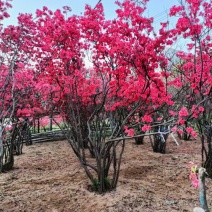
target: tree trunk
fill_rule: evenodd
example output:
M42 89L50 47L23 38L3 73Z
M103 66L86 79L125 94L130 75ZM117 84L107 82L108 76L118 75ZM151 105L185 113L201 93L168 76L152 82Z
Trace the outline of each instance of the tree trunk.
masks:
M2 126L0 122L0 174L3 170L3 139L2 132L3 134L2 130Z
M205 212L210 212L209 208L208 207L206 195L206 191L205 180L206 169L201 167L199 170L198 179L199 177L199 195L200 203Z
M37 128L37 132L40 133L40 120L38 118L37 123L38 123Z
M144 136L140 137L136 137L135 140L135 141L137 145L143 144Z
M204 164L204 168L205 167L209 178L212 178L212 139L211 135L209 135L207 136L208 152L206 156L206 160Z
M49 131L52 131L52 126L53 122L52 121L52 117L50 117L49 120Z

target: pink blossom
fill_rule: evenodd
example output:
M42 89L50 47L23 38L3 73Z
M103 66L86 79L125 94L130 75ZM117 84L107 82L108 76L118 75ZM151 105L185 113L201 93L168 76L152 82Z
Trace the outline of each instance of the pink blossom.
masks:
M199 188L199 181L200 180L196 179L192 181L192 185L197 189Z
M176 132L177 131L177 127L175 125L171 130L172 132Z
M191 111L192 112L194 112L196 109L196 105L193 105Z
M200 112L204 112L204 108L200 106L199 108L198 108Z
M192 117L197 118L198 118L198 113L194 112L196 113L193 113Z
M149 115L144 115L144 117L142 119L143 122L148 122L148 123L152 122L152 117Z
M184 125L185 124L185 120L184 120L180 118L178 121L178 122L180 125Z
M184 6L173 6L170 10L170 11L169 15L172 16L174 16L184 9Z
M124 126L124 130L127 130L129 128L126 126Z
M170 115L175 116L177 114L172 110L170 110L169 113Z
M187 127L186 130L186 132L190 134L194 137L198 136L197 135L193 128L191 127Z
M4 129L7 131L10 131L12 128L12 126L8 126Z
M9 18L11 16L6 12L4 12L3 15L5 18Z
M24 64L20 62L16 64L18 65L17 66L20 68L24 68Z
M191 133L192 137L194 137L194 139L197 135L195 131L194 131L192 132Z
M145 125L142 127L142 131L145 132L151 129L151 126L149 125Z
M125 126L124 125L125 133L127 133L127 135L133 137L134 135L134 129L129 129L127 128L129 127Z
M43 14L43 12L42 11L37 9L36 12L37 17L41 17Z
M184 107L180 109L182 110L179 111L179 116L183 117L188 116L188 113L187 108Z
M189 133L193 132L193 128L191 127L187 127L186 130L187 133Z
M183 130L179 129L177 132L181 135L183 134Z
M197 174L194 172L192 170L189 176L189 179L192 180L192 181L197 179ZM191 168L192 168L192 167L191 166Z

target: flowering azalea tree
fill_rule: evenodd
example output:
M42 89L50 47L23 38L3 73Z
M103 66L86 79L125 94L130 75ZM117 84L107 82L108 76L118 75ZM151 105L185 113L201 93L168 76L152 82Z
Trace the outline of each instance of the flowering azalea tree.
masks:
M176 32L186 38L188 43L188 47L186 51L178 51L177 56L183 61L175 67L175 72L172 73L175 78L168 83L178 88L184 97L185 97L182 102L178 102L178 112L174 114L179 117L178 124L185 126L185 131L193 137L197 137L197 135L193 127L188 126L188 123L195 125L201 139L202 145L202 155L203 167L205 167L210 177L212 177L212 142L211 138L212 128L212 115L211 111L212 107L212 74L211 70L212 64L211 52L212 40L211 34L212 28L211 20L212 14L212 1L189 0L181 1L179 6L174 6L170 11L170 16L178 16L178 20L176 24Z
M20 109L24 108L24 104L27 111L27 104L29 100L30 95L32 95L33 79L33 73L28 60L30 53L28 49L31 38L32 33L28 31L25 25L27 25L26 20L30 21L30 16L26 15L19 15L18 19L19 23L18 26L9 26L3 27L1 24L0 33L0 53L1 51L0 59L1 57L0 66L0 88L0 96L1 100L0 105L0 118L1 122L0 133L0 160L1 166L0 171L3 171L5 169L10 169L13 165L13 155L14 143L18 135L19 129L18 118L20 115ZM0 1L0 10L2 14L0 15L1 19L9 17L8 13L5 10L11 6L8 1ZM8 151L6 158L4 158L5 154L5 151ZM7 168L3 165L4 162L7 163ZM6 135L10 135L9 137Z
M8 121L4 120L8 117L11 118L14 111L14 100L11 104L11 99L14 93L13 91L14 87L14 85L10 82L14 80L14 75L13 68L14 64L13 60L10 60L8 64L7 60L11 59L7 53L6 46L4 42L4 39L1 39L1 49L0 74L1 75L0 82L0 100L1 98L0 107L0 159L0 172L2 172L4 168L3 164L4 154L4 143L3 141L5 133L6 127L8 125ZM9 14L7 13L7 9L11 7L11 4L7 1L0 1L0 19L2 20L9 17ZM9 153L8 157L10 166L13 166L13 155ZM1 37L4 36L4 31L2 25L1 25L0 29ZM9 63L11 68L9 70Z
M50 114L56 112L62 115L67 127L67 137L74 152L79 159L87 175L97 190L101 192L115 188L118 180L120 165L125 143L124 135L134 136L136 127L141 132L152 128L148 123L153 122L152 114L165 105L173 104L160 75L156 70L162 64L166 65L167 61L162 52L166 45L170 44L172 31L166 31L166 25L162 25L159 36L154 34L152 23L153 19L143 17L144 8L136 5L133 1L128 0L123 3L118 3L117 18L113 20L105 20L102 4L99 4L93 9L87 5L83 16L71 16L67 18L60 10L53 12L45 7L41 10L37 10L36 29L39 34L39 42L35 43L36 50L33 55L35 68L36 92L36 101L39 105L40 110ZM84 61L87 52L90 58L91 67L86 69ZM71 9L64 7L65 14ZM94 159L88 156L89 151Z

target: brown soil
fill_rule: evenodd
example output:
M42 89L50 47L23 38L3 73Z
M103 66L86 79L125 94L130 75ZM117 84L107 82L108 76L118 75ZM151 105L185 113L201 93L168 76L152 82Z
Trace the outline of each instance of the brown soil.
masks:
M37 143L23 149L24 154L20 156L15 156L15 165L13 170L7 173L0 174L0 211L22 211L57 212L61 211L80 212L100 212L117 212L115 211L126 212L131 211L148 212L161 211L159 212L191 211L195 206L199 206L198 196L198 192L191 184L189 178L189 170L186 166L190 160L200 164L200 142L196 141L179 141L180 145L179 147L171 140L168 141L167 154L163 155L157 153L153 153L150 144L146 138L143 145L136 146L134 141L128 141L126 147L121 167L119 182L116 190L100 195L93 192L89 192L87 188L90 183L87 178L76 157L73 153L69 145L66 141L53 142L49 143ZM208 204L212 207L212 179L206 179L208 190L207 189Z

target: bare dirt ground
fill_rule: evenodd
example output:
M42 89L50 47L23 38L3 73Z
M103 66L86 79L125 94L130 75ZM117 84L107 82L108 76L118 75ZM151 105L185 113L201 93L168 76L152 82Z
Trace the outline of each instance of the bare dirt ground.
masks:
M189 180L189 170L186 166L190 160L200 164L200 142L196 141L179 141L180 146L177 146L171 139L167 143L167 154L163 155L157 153L153 153L148 139L145 139L144 145L136 146L134 141L127 141L125 152L123 158L118 186L116 190L102 195L87 191L87 187L90 183L87 178L76 157L73 153L67 141L63 141L47 143L37 143L23 149L24 154L20 156L15 156L15 162L14 169L7 173L0 174L0 211L10 212L23 211L30 212L39 211L60 212L64 211L77 212L118 212L127 212L131 211L148 212L161 211L159 212L192 211L194 206L199 206L198 196L198 192L191 184ZM212 179L206 179L208 189L207 194L209 206L212 206Z

